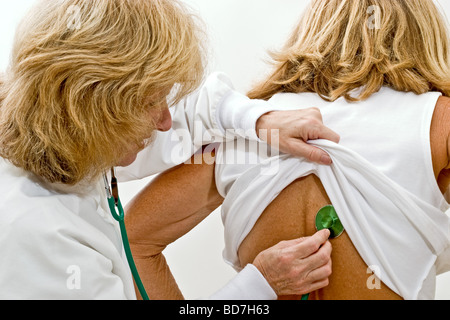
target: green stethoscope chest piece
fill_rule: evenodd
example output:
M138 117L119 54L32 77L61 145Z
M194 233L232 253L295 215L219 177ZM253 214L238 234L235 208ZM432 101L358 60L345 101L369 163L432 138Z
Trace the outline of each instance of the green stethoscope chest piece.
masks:
M317 214L315 224L316 222L316 229L319 231L325 229L329 229L331 233L330 236L330 240L338 237L344 232L344 228L340 220L334 207L330 205L328 205L319 210Z
M340 236L345 230L339 218L335 209L333 205L328 205L319 210L316 216L315 222L317 231L328 229L330 230L330 239L334 239ZM302 296L301 300L309 300L310 294L306 294Z

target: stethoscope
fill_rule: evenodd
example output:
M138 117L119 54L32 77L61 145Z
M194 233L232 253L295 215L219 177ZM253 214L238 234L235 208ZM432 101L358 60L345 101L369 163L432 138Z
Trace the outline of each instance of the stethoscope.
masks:
M119 193L117 180L115 174L114 167L111 170L111 186L108 182L108 179L106 173L103 175L107 197L108 202L111 213L114 219L119 222L123 245L124 245L124 251L125 251L129 266L133 276L134 280L143 300L149 300L147 293L139 275L138 271L133 258L128 237L125 225L125 215L124 210L119 197ZM117 209L119 213L115 210Z
M316 216L315 223L317 231L327 229L330 231L330 235L329 239L334 239L342 235L345 230L341 222L335 209L333 205L327 205L319 210ZM309 300L310 294L306 294L302 296L301 300Z

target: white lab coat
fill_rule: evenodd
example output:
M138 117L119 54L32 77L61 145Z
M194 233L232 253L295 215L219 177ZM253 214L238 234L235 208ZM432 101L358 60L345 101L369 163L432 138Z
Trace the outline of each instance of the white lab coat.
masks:
M94 185L81 184L71 187L45 183L33 175L0 159L0 193L3 197L0 206L0 299L136 299L132 278L123 250L118 224L112 217L107 206L105 190L102 181ZM256 121L261 115L275 109L266 102L253 101L234 91L228 79L222 74L215 74L209 77L201 89L172 110L174 127L170 132L158 134L153 144L140 154L135 164L118 172L120 181L142 178L168 169L190 158L204 143L224 139L226 129L238 128L250 138L257 139L254 128ZM211 299L275 299L276 295L256 268L250 265ZM176 157L171 156L171 147L176 146L183 140L187 148ZM213 128L214 134L203 141L198 137Z

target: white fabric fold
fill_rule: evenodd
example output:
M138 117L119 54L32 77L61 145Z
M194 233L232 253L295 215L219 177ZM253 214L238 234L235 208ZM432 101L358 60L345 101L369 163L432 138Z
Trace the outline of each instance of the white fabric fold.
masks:
M237 179L229 190L222 208L222 215L225 228L225 244L224 259L239 271L240 267L237 254L240 245L268 205L290 184L299 178L313 174L319 177L347 232L359 253L368 266L376 266L381 271L378 276L391 289L406 299L418 299L434 297L434 293L427 285L427 292L422 292L423 283L433 271L436 260L449 254L450 235L450 219L441 208L437 208L425 202L395 183L365 159L349 149L331 142L319 140L311 144L321 148L331 155L334 163L330 166L323 166L283 155L268 159L259 165L250 168ZM438 263L437 274L450 270L447 263ZM261 174L262 170L266 170L271 167L275 169L276 175Z

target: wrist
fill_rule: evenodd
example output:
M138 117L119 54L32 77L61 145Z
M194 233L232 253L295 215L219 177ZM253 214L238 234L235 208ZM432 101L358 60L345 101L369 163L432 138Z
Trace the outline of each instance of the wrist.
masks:
M268 142L269 138L269 131L272 129L270 124L270 120L272 116L275 111L271 111L264 114L258 118L255 128L257 137L261 140Z
M254 274L255 279L258 279L258 281L253 281L254 283L258 283L258 287L257 290L261 294L268 296L264 299L269 300L275 300L279 297L272 283L270 283L268 279L264 273L263 273L261 268L256 266L253 262L252 264L248 264L245 269L246 269L253 274Z
M267 272L266 268L264 266L264 262L263 264L264 259L263 254L264 256L264 251L257 256L251 265L257 270L258 270L261 275L272 289L276 292L274 284L271 281L270 277Z

